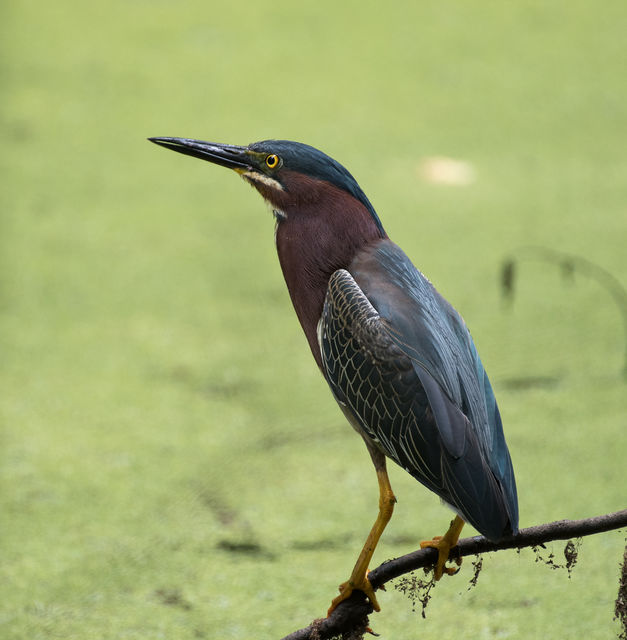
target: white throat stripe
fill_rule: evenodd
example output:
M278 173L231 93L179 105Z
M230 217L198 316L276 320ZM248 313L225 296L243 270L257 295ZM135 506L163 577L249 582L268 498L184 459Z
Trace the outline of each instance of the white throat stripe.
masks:
M277 181L261 173L256 172L252 171L246 171L241 173L242 177L251 181L256 182L260 182L268 186L277 190L283 191L282 185Z

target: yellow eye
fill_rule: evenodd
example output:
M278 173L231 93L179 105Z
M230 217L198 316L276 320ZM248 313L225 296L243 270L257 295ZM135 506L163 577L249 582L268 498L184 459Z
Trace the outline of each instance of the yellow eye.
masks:
M266 157L265 161L268 168L273 169L277 167L279 163L279 158L276 154L271 154Z

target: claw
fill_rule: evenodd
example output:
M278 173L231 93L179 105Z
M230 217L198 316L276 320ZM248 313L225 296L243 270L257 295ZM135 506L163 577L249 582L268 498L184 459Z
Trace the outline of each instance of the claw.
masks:
M447 541L444 541L442 536L436 536L431 540L420 542L420 548L435 548L438 552L438 559L434 568L434 580L439 581L445 572L448 575L452 575L458 571L452 568L446 567L446 565L451 547Z
M340 594L333 599L327 613L327 617L331 615L331 614L339 604L350 597L354 590L360 590L366 595L373 607L374 611L380 611L380 607L376 598L374 590L368 578L364 574L363 581L356 582L349 580L339 585Z
M434 568L434 580L439 581L445 572L448 575L453 575L457 573L462 562L462 558L454 558L458 568L446 566L451 549L457 545L458 538L464 523L462 519L458 516L452 521L449 529L444 536L436 536L431 540L420 542L420 548L435 548L438 552L438 559Z

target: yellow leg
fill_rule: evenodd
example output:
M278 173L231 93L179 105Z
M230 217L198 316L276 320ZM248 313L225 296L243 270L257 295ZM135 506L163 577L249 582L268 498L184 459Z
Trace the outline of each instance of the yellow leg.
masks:
M430 547L438 550L438 559L434 571L434 576L435 580L439 580L445 572L450 576L456 573L459 569L450 568L445 566L448 559L451 548L456 546L462 529L465 523L461 517L456 516L454 520L450 522L450 527L444 536L437 536L428 541L423 541L419 544L421 548ZM461 566L461 557L456 562Z
M380 495L379 500L379 511L378 516L370 532L349 579L339 586L340 594L334 598L328 611L329 616L338 604L349 597L355 589L363 591L369 599L375 611L381 611L371 584L367 577L368 568L375 549L383 531L391 518L396 500L392 490L384 463L382 468L377 468L377 475Z

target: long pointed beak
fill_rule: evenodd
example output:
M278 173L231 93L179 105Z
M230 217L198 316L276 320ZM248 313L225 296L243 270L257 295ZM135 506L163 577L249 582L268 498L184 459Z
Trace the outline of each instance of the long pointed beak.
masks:
M205 160L235 170L240 169L252 169L251 160L245 147L215 143L183 138L163 137L152 137L147 139L154 143L177 152Z

